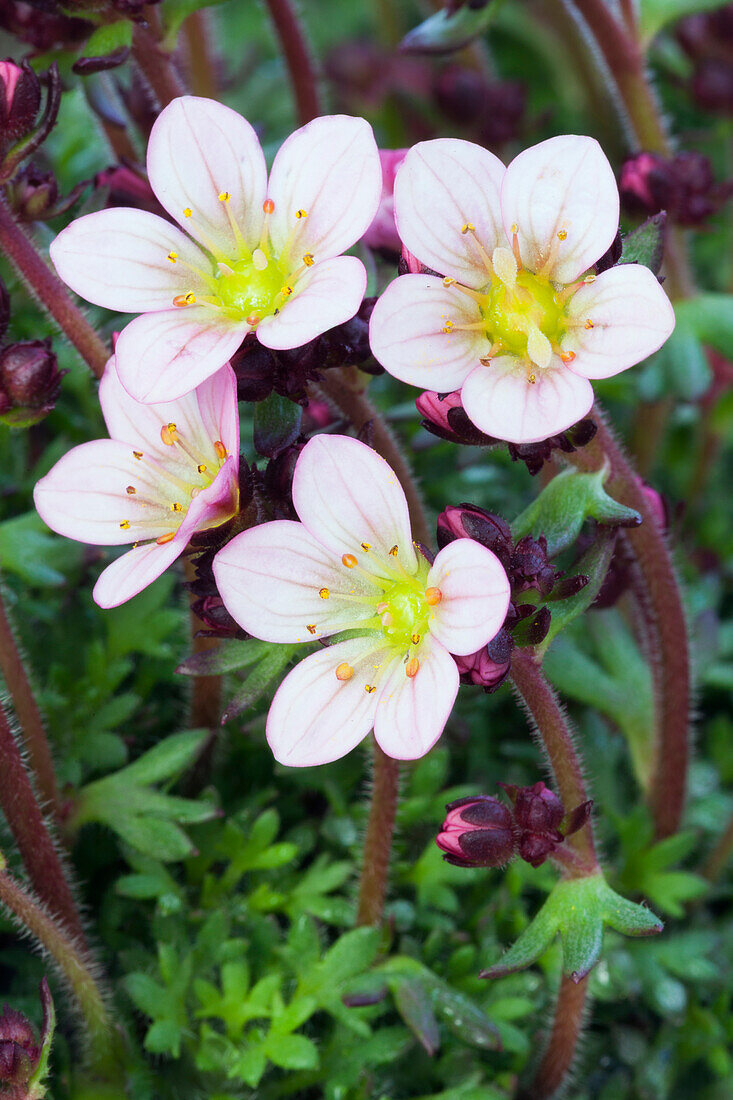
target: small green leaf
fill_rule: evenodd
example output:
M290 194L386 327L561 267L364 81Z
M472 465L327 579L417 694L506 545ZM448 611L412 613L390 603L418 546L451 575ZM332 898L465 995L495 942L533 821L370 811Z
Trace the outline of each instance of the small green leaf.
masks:
M453 52L466 46L484 32L493 18L495 6L494 2L488 2L483 6L476 9L467 4L451 12L444 8L431 16L408 33L400 44L400 52L415 54L439 54Z
M637 263L647 267L656 275L659 273L663 257L665 226L667 214L663 211L648 219L624 238L622 255L620 260L621 264Z
M440 1037L437 1020L425 986L416 976L415 978L393 979L392 985L395 1004L400 1015L427 1053L431 1056L439 1049Z
M296 440L300 432L302 417L302 406L273 392L269 397L255 404L253 434L254 446L258 453L272 459Z
M644 40L648 41L652 38L664 27L696 12L703 12L716 9L720 6L720 0L641 0L639 16L641 28Z
M82 56L86 58L96 58L108 56L120 50L129 49L132 43L133 24L125 19L99 26L91 35L85 43Z
M168 736L130 765L93 785L97 787L101 784L124 786L128 784L148 785L169 780L177 776L193 763L197 757L209 733L207 729L195 729Z
M230 640L222 643L215 648L191 655L182 662L175 671L179 674L196 677L221 675L249 666L262 658L271 648L267 642L248 640Z
M295 1070L316 1069L319 1064L318 1050L313 1042L304 1036L291 1034L282 1035L272 1031L267 1037L264 1049L271 1061L280 1068Z
M549 630L539 649L543 654L558 634L574 620L584 613L597 597L607 573L615 545L615 532L600 528L593 544L573 568L574 573L588 577L588 584L573 596L553 603Z

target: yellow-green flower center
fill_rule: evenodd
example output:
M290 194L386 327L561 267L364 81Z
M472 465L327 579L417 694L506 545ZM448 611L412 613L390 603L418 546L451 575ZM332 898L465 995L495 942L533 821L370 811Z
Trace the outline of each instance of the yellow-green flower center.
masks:
M260 249L257 264L254 259L242 259L225 266L220 264L216 274L216 294L226 311L244 319L255 316L261 319L274 313L293 291L288 285L287 273L275 258L267 258ZM265 267L260 266L264 260Z
M381 617L383 633L387 641L397 647L402 648L417 645L427 631L430 611L425 591L425 584L416 578L414 582L406 581L397 581L384 594L383 601L379 603L378 611Z
M517 273L513 288L506 285L498 278L494 278L486 293L485 303L480 310L485 323L487 337L492 346L498 344L503 351L535 360L528 347L531 332L537 330L546 337L552 347L558 347L567 329L567 311L558 292L549 280L526 270L522 270Z

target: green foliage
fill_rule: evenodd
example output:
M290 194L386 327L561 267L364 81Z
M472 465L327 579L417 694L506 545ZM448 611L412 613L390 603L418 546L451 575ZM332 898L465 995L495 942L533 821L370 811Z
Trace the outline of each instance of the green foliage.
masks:
M424 54L441 54L454 52L463 48L482 35L494 17L496 0L490 3L473 6L469 4L458 6L452 11L445 7L433 14L407 34L401 44L401 50L407 53Z

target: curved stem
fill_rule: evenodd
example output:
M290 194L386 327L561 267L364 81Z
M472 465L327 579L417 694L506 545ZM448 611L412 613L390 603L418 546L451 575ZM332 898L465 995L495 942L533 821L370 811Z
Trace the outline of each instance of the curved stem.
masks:
M54 766L42 718L10 623L7 616L0 588L0 668L12 701L13 707L23 733L30 763L42 802L51 808L58 819L60 806Z
M0 804L35 892L47 905L52 915L61 920L71 936L83 944L84 933L77 907L58 852L37 801L15 737L2 707L0 708Z
M510 676L517 693L533 720L537 737L546 753L554 775L560 797L566 809L571 810L588 799L579 756L575 748L572 732L563 708L553 689L547 681L535 656L530 650L518 648L513 651ZM594 843L592 824L590 820L577 832L564 841L582 857L582 863L575 868L566 867L568 877L583 877L598 869Z
M691 698L688 635L682 599L665 537L647 500L640 482L605 419L602 411L596 403L593 416L598 426L598 434L587 447L566 456L566 461L585 469L599 469L606 460L611 464L607 490L618 501L637 510L644 518L640 527L624 532L638 565L648 599L648 609L644 609L657 657L652 663L655 691L657 738L654 775L651 788L652 806L657 836L664 837L676 832L679 827L684 806L689 758L689 725Z
M429 544L431 540L421 496L409 466L403 455L392 431L364 391L349 382L346 371L329 369L317 385L317 389L331 404L347 418L358 432L369 422L373 423L373 448L389 463L403 488L407 499L413 534L421 542Z
M135 22L133 33L133 56L139 68L156 97L161 109L186 92L185 86L174 66L170 54L162 47L161 40L162 34L159 16L155 9L149 8L146 14L147 25Z
M555 1094L565 1080L572 1067L583 1021L588 981L587 977L576 983L570 977L562 976L550 1039L532 1083L517 1094L517 1100L547 1100Z
M358 899L357 926L381 924L387 887L391 847L399 793L399 762L386 755L375 741L373 763L373 785L369 817L363 852L363 858Z
M302 126L321 114L317 78L315 68L304 30L291 0L266 0L267 5L285 58L295 99L298 118Z
M197 9L185 20L182 28L187 50L189 75L193 94L214 99L218 92L217 68L212 53L211 31L209 13L202 9Z
M4 200L0 197L0 246L34 295L58 325L96 376L100 379L110 353L103 342L70 297L64 285L47 265L29 238L13 217Z

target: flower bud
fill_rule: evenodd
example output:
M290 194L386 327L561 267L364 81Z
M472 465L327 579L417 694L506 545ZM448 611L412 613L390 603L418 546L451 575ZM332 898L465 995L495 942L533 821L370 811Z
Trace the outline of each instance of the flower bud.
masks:
M437 523L437 543L441 549L457 538L471 538L495 553L506 570L511 556L513 543L510 527L504 519L477 506L469 504L461 504L457 506L449 506L439 515Z
M511 663L509 659L499 662L493 661L485 645L481 650L467 656L454 656L462 682L472 684L483 688L486 693L493 693L503 683L509 672Z
M36 165L29 163L19 170L10 185L11 202L14 213L19 220L26 222L42 220L52 215L54 207L58 200L58 185L52 173L40 170Z
M668 159L654 153L643 152L627 161L622 167L619 186L622 203L632 213L650 216L666 209L670 218L678 224L689 226L699 225L716 211L730 194L731 184L716 185L708 158L699 153L687 151Z
M484 146L495 147L517 138L525 109L526 93L522 84L515 81L490 81L479 71L453 63L444 69L437 76L433 90L436 101L447 117L453 122L470 129Z
M109 167L98 173L94 178L94 187L107 192L106 207L120 206L141 209L163 216L165 213L154 194L145 174L141 168L124 160L120 163Z
M396 173L406 156L408 149L388 150L379 149L379 154L382 172L382 192L377 213L362 239L371 249L384 250L391 253L400 253L402 246L395 224L394 209L394 184Z
M540 866L567 836L579 830L589 819L592 801L584 802L567 815L561 800L540 781L530 787L521 787L511 784L500 783L513 805L513 818L517 836L517 847L519 856L534 867Z
M50 338L45 340L25 341L10 345L0 351L0 413L5 423L18 427L28 426L39 421L53 409L65 371L58 370L56 357L51 348Z
M23 1014L6 1005L0 1017L0 1095L11 1100L46 1096L46 1090L39 1079L46 1075L38 1068L43 1056L47 1059L54 1032L55 1016L53 1003L46 978L41 981L40 993L43 1010L42 1034L39 1041L32 1026Z
M205 596L191 603L191 610L206 628L199 631L200 635L210 637L235 638L241 639L247 637L227 610L219 596Z
M24 0L3 0L0 10L0 27L29 45L39 54L58 48L73 49L94 31L94 24L86 20L67 16L53 10L43 11L40 3L31 4Z
M19 64L9 58L0 63L0 133L3 145L12 143L30 132L35 124L41 104L41 88L39 80L26 60Z
M498 441L479 431L469 419L463 408L458 390L447 394L439 394L433 391L426 391L417 398L415 403L419 413L423 416L422 426L434 435L455 443L478 446L495 445Z
M466 867L499 866L505 865L514 853L515 843L512 815L508 807L494 797L482 795L459 799L446 806L447 815L436 841L444 853L444 859L453 864Z
M275 354L269 349L261 345L254 334L249 334L232 357L230 361L237 380L237 394L240 401L258 402L267 398L273 390L276 367Z

